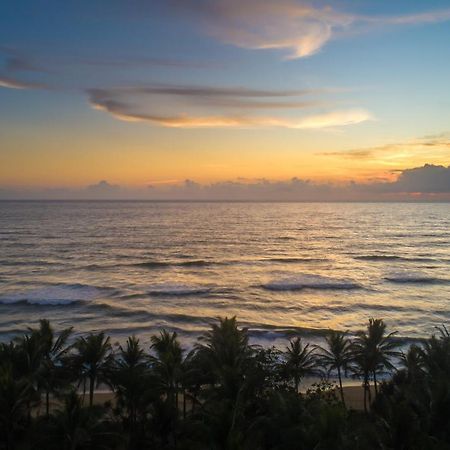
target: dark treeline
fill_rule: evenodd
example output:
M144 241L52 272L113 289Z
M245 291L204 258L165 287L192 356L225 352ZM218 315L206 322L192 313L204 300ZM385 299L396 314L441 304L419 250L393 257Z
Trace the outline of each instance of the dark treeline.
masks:
M47 320L41 320L38 327L0 347L0 448L9 450L28 449L50 450L149 449L306 449L450 449L450 336L445 328L421 343L410 347L406 355L400 352L396 341L381 320L370 319L366 329L351 338L345 333L330 331L322 347L304 344L299 336L288 342L285 350L266 349L250 345L247 331L238 327L235 318L218 320L200 339L191 352L184 351L176 335L165 330L152 337L150 346L143 346L136 337L131 337L122 345L113 345L104 333L92 334L72 339L72 328L56 333ZM364 409L356 411L346 407L341 379L347 373L359 378L364 392ZM101 384L114 392L114 400L100 405L95 400L95 389ZM299 393L300 382L307 375L319 376L323 380L305 393ZM337 388L326 381L331 372L338 380ZM389 381L380 383L380 374L390 373Z

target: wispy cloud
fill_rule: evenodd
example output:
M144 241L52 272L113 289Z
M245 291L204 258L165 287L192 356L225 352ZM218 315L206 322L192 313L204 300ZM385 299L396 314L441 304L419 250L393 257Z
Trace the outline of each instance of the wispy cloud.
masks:
M306 3L293 0L269 0L265 1L253 0L214 0L210 1L182 0L174 0L173 3L181 10L195 16L202 24L207 33L226 43L249 49L283 49L287 51L289 58L305 57L314 54L332 37L335 28L344 28L350 25L354 19L352 15L338 12L330 7L319 8Z
M12 89L40 89L45 88L45 85L40 83L30 82L26 82L22 81L9 77L7 77L0 75L0 87Z
M448 161L450 157L450 134L445 133L437 135L424 137L386 144L381 146L346 150L337 152L324 152L317 155L348 159L377 161L382 162L385 166L404 164L414 159L420 158L435 162L443 161Z
M285 51L288 59L302 58L315 54L328 42L335 37L354 31L359 32L369 31L375 27L426 24L450 20L450 9L428 11L421 13L392 16L366 16L340 11L330 6L317 6L310 2L299 0L172 0L171 4L200 21L204 30L209 34L225 43L248 49L280 49Z
M318 100L317 95L322 91L312 90L287 90L283 91L250 89L245 88L153 85L148 86L108 89L93 89L88 91L89 99L93 108L108 112L119 120L147 122L165 127L196 128L239 127L243 128L260 127L280 127L296 129L315 129L337 127L355 124L371 119L370 113L362 109L352 109L311 114L311 110L326 105L323 101ZM269 116L266 111L272 112Z

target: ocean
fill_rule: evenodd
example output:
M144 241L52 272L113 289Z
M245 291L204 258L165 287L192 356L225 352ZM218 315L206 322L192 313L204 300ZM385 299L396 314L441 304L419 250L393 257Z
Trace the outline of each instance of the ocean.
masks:
M288 337L298 333L310 341L320 340L327 329L347 330L351 333L364 328L369 317L381 318L406 341L428 336L450 320L450 204L373 203L243 203L128 202L0 202L0 340L4 341L36 324L40 318L49 318L57 329L74 325L77 334L103 330L112 336L113 341L122 341L133 333L147 343L150 336L162 328L176 331L187 347L219 316L236 316L242 326L248 327L252 342L264 345L284 346Z

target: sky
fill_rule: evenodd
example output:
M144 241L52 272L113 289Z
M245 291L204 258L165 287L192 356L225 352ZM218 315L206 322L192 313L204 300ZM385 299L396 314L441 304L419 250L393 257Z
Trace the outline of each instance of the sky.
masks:
M435 0L362 1L242 0L7 0L0 3L0 198L81 198L315 200L450 200L450 2Z

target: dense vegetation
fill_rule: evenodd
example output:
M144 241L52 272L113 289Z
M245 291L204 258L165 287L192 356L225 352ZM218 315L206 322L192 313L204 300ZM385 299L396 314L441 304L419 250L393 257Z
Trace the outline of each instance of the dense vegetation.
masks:
M450 449L450 336L445 328L440 329L438 335L411 347L405 355L399 352L396 339L386 332L384 321L371 319L366 329L350 339L344 332L329 332L323 348L306 344L298 337L291 340L284 351L250 346L247 331L238 327L234 318L225 318L214 324L189 354L183 350L176 334L164 331L152 337L150 347L143 346L136 337L130 337L123 346L111 345L110 338L101 333L73 338L71 328L57 334L46 319L38 327L0 347L0 448L9 450L20 449L58 450L103 449L365 449ZM346 407L340 378L351 373L362 381L365 410L354 411ZM114 401L103 405L96 405L94 391L99 384L108 386L114 393ZM303 378L308 375L320 375L324 381L303 394L298 392ZM339 380L337 388L325 382L331 372ZM380 373L393 372L389 382L379 382Z

